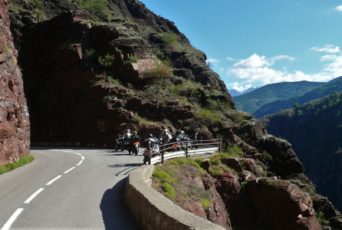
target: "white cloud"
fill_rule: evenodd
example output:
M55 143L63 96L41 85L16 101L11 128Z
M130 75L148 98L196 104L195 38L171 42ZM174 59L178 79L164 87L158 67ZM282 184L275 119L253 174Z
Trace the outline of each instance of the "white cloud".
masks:
M286 55L280 55L268 58L268 57L257 54L253 54L247 58L234 63L232 67L226 71L226 76L230 76L232 83L228 85L232 88L239 90L244 90L253 86L259 86L279 82L290 82L306 80L309 81L327 81L342 75L342 55L340 56L335 52L339 51L339 46L330 46L320 47L322 48L316 47L318 52L322 52L325 54L321 57L321 61L327 62L322 68L321 73L311 74L307 74L300 70L288 71L286 69L280 70L275 68L274 65L277 61L292 61L296 59Z
M208 65L213 64L218 64L220 61L218 59L212 58L208 58L206 61L206 62Z
M333 54L339 53L340 51L340 50L339 46L335 46L331 44L326 44L325 46L321 47L312 47L311 50L322 53Z
M238 82L234 82L231 84L231 88L236 90L240 92L242 92L248 89L249 88L253 87L252 86L251 84L246 84Z
M336 6L335 9L336 10L342 12L342 5L338 5L340 6Z
M226 60L231 62L236 61L238 60L232 57L228 56L227 55Z
M296 58L286 55L279 55L277 56L276 56L272 58L271 57L271 62L274 63L277 61L285 60L290 61L294 61L295 59Z

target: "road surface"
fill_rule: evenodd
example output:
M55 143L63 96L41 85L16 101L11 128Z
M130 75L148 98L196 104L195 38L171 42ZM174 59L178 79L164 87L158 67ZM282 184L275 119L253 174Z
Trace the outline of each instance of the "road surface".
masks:
M121 153L110 150L59 149L34 149L30 151L35 158L32 163L0 176L0 226L3 230L12 229L109 229L127 230L138 229L137 224L125 205L124 200L124 186L127 173L142 164L142 156L128 156L126 151Z

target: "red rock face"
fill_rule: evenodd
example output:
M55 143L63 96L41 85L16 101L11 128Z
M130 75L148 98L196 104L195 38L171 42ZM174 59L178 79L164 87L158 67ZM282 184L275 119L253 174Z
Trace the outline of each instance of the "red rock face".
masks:
M28 110L26 104L26 100L23 91L23 83L20 70L17 65L17 53L14 47L12 36L9 29L8 4L7 0L0 0L0 165L9 162L17 161L22 154L28 154L30 145L29 128L29 119Z

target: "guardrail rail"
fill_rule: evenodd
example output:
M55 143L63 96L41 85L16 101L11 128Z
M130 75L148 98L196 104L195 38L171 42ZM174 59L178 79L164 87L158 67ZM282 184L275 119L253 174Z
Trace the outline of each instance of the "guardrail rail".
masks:
M211 139L209 140L193 140L174 142L165 144L160 146L160 154L155 156L151 158L151 164L164 163L164 161L174 158L181 157L188 157L196 155L210 155L216 152L221 152L221 139Z

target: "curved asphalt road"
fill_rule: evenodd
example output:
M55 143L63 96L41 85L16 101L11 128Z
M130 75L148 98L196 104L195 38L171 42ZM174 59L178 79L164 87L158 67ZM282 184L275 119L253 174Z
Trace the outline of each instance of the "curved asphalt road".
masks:
M127 173L142 163L142 156L128 156L126 152L118 153L111 150L56 149L35 149L31 151L35 158L33 162L11 172L0 175L0 228L21 229L96 229L125 230L138 229L137 224L125 205L124 200L124 186Z

